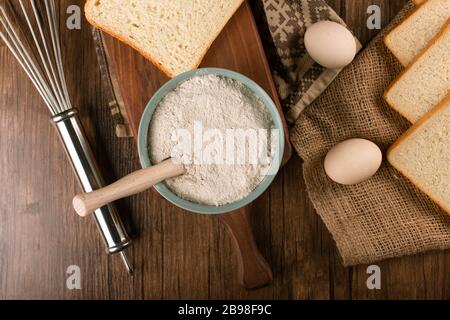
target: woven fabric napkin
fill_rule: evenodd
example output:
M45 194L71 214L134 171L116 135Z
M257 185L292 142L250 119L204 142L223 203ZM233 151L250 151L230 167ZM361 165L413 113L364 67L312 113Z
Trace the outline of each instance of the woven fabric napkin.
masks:
M388 258L413 254L430 250L450 248L450 217L403 177L385 161L380 171L368 181L355 186L341 186L328 179L323 168L323 160L328 150L338 143L349 138L361 137L374 141L385 151L410 125L387 105L383 98L383 93L402 68L383 43L383 38L390 28L398 23L412 8L412 4L408 4L391 25L374 39L365 51L359 55L351 66L343 70L337 78L319 98L302 112L291 133L291 139L295 148L304 161L304 175L309 195L317 211L335 240L345 266L368 263Z
M342 70L333 70L324 68L313 61L307 52L304 43L304 36L308 27L319 21L333 21L346 26L346 24L324 0L259 0L256 5L258 24L270 62L273 75L288 123L293 124L305 107L311 104L328 86ZM356 38L358 52L362 46Z

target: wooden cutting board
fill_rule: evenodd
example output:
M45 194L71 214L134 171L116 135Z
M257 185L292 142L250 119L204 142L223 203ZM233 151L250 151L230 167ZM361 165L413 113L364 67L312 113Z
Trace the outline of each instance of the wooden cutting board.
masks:
M213 44L202 63L200 67L219 67L229 69L245 75L257 83L271 95L279 110L285 125L286 141L284 160L287 161L290 157L292 152L288 131L266 57L250 6L246 1L239 9ZM114 88L115 93L126 112L131 129L136 138L140 121L147 104L153 94L170 79L134 50L106 34L102 34L103 44L106 57L106 61ZM219 218L226 226L234 242L238 255L240 279L243 285L248 288L260 287L271 281L272 276L271 271L263 257L259 252L253 237L248 217L248 210L245 208L231 214L223 215Z

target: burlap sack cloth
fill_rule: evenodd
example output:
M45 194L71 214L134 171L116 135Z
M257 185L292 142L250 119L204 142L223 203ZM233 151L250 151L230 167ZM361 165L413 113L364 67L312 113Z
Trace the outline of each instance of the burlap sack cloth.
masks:
M317 100L303 111L291 133L292 144L304 161L304 175L309 195L316 209L334 238L340 253L346 266L372 262L388 258L413 254L429 250L450 248L450 217L404 178L385 161L380 171L368 181L355 186L342 186L328 180L323 168L323 160L328 150L338 143L349 138L359 137L369 139L376 143L385 151L410 125L383 101L383 93L388 86L401 70L401 66L388 50L383 43L383 37L391 27L385 30L361 53L350 67L346 68ZM395 25L413 7L409 4L391 24Z

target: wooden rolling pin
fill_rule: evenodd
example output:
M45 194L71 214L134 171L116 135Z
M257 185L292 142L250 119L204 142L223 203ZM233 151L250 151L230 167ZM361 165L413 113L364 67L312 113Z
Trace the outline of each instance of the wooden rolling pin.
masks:
M89 193L86 193L75 196L73 200L73 206L78 215L85 217L89 215L97 209L117 200L142 192L163 181L186 173L185 167L172 159L168 159L157 165L137 171L127 176L108 186Z

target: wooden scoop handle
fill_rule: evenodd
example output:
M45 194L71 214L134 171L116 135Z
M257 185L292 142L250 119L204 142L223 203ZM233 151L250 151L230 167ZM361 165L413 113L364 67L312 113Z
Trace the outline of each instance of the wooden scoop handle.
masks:
M150 188L156 184L170 178L176 177L185 173L184 165L176 163L173 159L169 159L159 164L145 169L143 169L135 172L104 188L93 191L93 192L81 194L74 197L73 202L73 206L78 215L85 217L89 215L97 209L102 207L109 203L144 191Z

